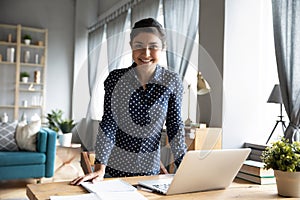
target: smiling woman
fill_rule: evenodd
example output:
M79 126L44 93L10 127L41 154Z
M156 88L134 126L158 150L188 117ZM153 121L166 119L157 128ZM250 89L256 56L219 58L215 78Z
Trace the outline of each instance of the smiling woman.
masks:
M186 151L184 128L182 120L181 111L183 88L182 82L179 75L164 68L159 65L160 56L165 45L165 32L161 25L153 18L147 18L136 22L130 35L130 43L132 50L132 57L134 62L130 67L111 71L104 83L105 90L104 105L104 112L97 136L95 150L96 157L95 164L95 171L82 177L75 178L71 183L77 185L84 181L90 180L97 181L102 180L104 176L111 177L118 177L144 175L152 175L159 174L160 170L160 140L164 123L166 123L168 137L172 152L174 156L175 164L179 165Z

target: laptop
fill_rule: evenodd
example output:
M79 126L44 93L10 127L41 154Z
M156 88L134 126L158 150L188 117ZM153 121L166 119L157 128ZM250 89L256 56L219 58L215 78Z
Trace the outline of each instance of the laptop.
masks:
M167 195L195 192L212 190L225 189L230 185L244 162L248 156L251 150L250 148L242 148L240 149L231 149L209 150L198 150L188 151L184 157L179 167L174 175L167 176L167 178L162 178L155 180L149 180L139 181L138 184L143 187L150 189L155 192Z

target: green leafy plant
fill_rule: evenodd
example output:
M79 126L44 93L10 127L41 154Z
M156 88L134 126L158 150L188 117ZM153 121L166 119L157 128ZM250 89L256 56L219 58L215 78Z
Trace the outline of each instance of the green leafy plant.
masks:
M51 129L57 132L58 132L60 129L62 133L70 133L74 127L75 127L76 123L74 123L74 120L68 119L64 119L62 118L63 114L63 111L61 110L52 110L51 113L47 113L48 127Z
M63 119L60 123L59 121L59 127L63 134L64 133L70 133L75 126L76 124L75 125L74 120L66 119L64 121Z
M273 142L271 146L266 147L266 148L263 152L261 157L263 162L265 163L264 167L265 169L282 170L280 171L296 172L300 171L300 142L296 142L289 143L288 139L284 138L281 138L281 140Z
M27 40L32 40L32 38L29 34L25 34L23 38L24 40L29 39Z
M62 120L63 111L61 110L52 110L50 114L49 112L47 115L48 125L49 128L57 132L59 131L59 124Z
M20 78L27 77L29 78L30 76L31 75L27 72L21 72L20 74Z

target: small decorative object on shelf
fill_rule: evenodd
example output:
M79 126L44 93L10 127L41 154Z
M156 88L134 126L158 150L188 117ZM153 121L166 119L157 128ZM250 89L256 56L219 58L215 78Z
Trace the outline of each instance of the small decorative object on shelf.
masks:
M29 91L34 91L35 89L33 83L31 83L28 88Z
M25 34L27 35L24 35L23 40L24 38L24 42L26 45L30 45L32 39L30 35L29 34Z
M38 41L37 44L39 46L43 46L44 45L43 41Z
M41 72L39 70L35 70L37 71L34 71L34 82L38 84L40 83L40 76Z
M15 50L14 48L7 48L7 60L8 62L12 62L13 63L14 62L14 58Z
M25 63L28 63L30 59L30 51L25 51L24 60Z
M44 65L45 63L45 58L46 57L42 56L40 62L40 64Z
M12 42L12 34L8 34L8 41L9 43Z
M0 54L0 62L2 62L2 54Z
M23 100L22 103L23 106L26 107L28 106L28 101L27 100Z
M7 113L4 113L2 117L2 120L0 120L4 123L7 123L8 121L8 117Z
M35 56L35 64L39 64L39 55L37 53Z
M27 83L29 79L30 76L28 72L21 72L20 74L20 78L23 83Z

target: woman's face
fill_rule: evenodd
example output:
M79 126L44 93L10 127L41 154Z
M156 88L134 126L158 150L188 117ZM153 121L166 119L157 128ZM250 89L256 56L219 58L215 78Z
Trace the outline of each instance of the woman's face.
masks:
M142 32L135 36L131 42L132 54L133 59L136 64L139 65L152 66L156 65L159 61L162 50L162 43L159 37L152 33Z

